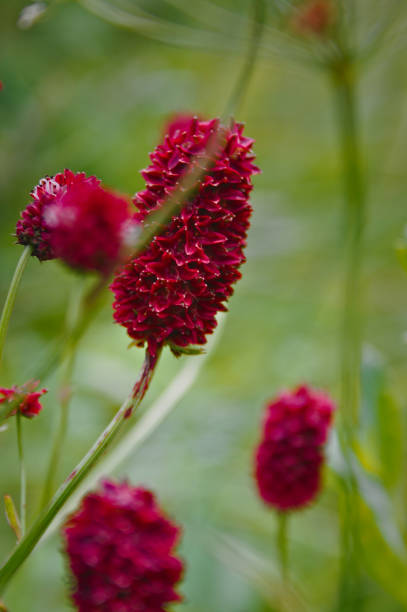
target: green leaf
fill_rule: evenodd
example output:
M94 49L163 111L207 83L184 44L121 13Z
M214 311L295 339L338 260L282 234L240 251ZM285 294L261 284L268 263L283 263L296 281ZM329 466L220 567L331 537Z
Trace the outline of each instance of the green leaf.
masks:
M13 501L10 495L4 495L4 501L6 518L9 525L14 532L18 541L20 540L22 535L21 530L20 521Z
M398 555L386 542L377 526L373 512L363 500L360 500L359 507L359 514L360 518L359 527L359 535L362 546L362 552L364 560L364 565L369 574L382 585L382 587L396 599L401 604L406 607L407 605L407 582L405 579L407 572L407 559Z
M396 246L396 252L400 263L406 273L407 273L407 244L404 240L399 242Z
M385 486L392 488L400 481L401 474L403 470L403 459L404 455L403 442L403 426L400 407L389 392L383 391L379 398L377 419L378 423L377 431L378 437L378 451L380 459L381 473L381 479Z

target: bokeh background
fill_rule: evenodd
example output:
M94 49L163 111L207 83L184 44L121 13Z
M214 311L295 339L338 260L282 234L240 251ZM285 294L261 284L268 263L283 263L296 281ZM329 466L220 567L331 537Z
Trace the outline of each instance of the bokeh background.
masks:
M278 610L279 574L276 559L276 517L258 500L252 476L254 451L265 401L281 389L305 382L325 389L337 398L343 246L342 185L335 112L327 75L305 57L293 58L297 44L269 27L254 75L237 118L246 123L246 134L256 139L255 149L262 174L256 177L252 200L254 211L242 281L237 286L217 345L204 366L198 380L155 433L117 470L117 476L153 489L166 511L184 527L181 551L188 565L181 589L186 599L177 609L192 612L262 612ZM146 166L168 116L177 111L191 111L207 117L222 115L245 53L249 2L134 2L53 2L32 28L17 25L26 1L1 1L0 120L0 299L4 299L21 247L14 245L13 231L18 216L38 178L68 168L97 175L110 187L130 195L143 186L139 170ZM407 220L407 115L406 46L403 42L407 9L403 9L372 59L360 65L359 116L368 191L362 291L364 332L363 405L358 435L360 464L364 469L366 514L360 610L394 612L407 609L404 538L407 526L406 447L406 328L407 278L397 259L396 246ZM129 347L125 331L112 323L110 295L82 342L74 378L75 393L59 477L66 475L114 413L133 382L142 360L142 350ZM55 262L41 264L33 258L24 277L10 327L1 384L21 383L36 373L63 326L66 304L78 277ZM292 518L290 528L290 571L307 610L333 610L337 595L341 496L335 471L326 469L324 491L316 504ZM69 611L68 580L57 534L40 545L12 582L5 599L12 612ZM45 382L50 390L41 416L23 425L29 469L29 511L31 519L40 501L41 485L58 416L58 372ZM18 472L14 426L0 433L0 491L18 497ZM96 14L108 4L113 21L141 7L168 24L158 32L120 27ZM177 359L165 353L143 409L147 409L190 356ZM354 35L362 38L392 3L359 1ZM6 557L14 542L4 517L0 519L1 557ZM214 20L209 5L231 10L237 19ZM270 25L276 3L269 0ZM202 28L215 34L200 38Z

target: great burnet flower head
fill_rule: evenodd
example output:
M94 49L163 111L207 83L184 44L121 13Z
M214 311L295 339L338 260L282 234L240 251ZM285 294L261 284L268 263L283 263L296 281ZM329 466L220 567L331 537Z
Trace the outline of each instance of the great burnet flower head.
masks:
M127 200L102 187L93 181L86 180L72 185L56 198L46 209L43 216L49 230L49 240L54 256L62 260L71 267L81 270L95 270L103 273L108 272L118 263L129 226L130 222L129 204Z
M42 261L55 258L54 250L50 240L50 229L46 220L44 214L49 205L74 185L79 184L88 184L96 186L100 183L97 178L93 176L87 177L84 172L74 173L70 170L66 169L52 177L45 177L40 180L38 184L32 191L30 195L32 200L22 212L16 227L16 235L18 243L25 246L30 246L32 250L32 255Z
M152 355L167 342L175 351L189 345L204 344L208 333L212 332L216 326L215 313L226 310L225 302L233 292L232 286L241 276L238 269L245 259L243 252L251 211L249 195L252 188L251 176L259 170L253 165L252 140L244 137L242 124L235 124L229 128L224 128L224 140L213 164L197 184L194 196L185 204L180 213L173 217L163 232L153 240L143 253L126 264L113 281L115 320L126 327L128 334L140 347L146 343ZM135 195L134 202L138 209L136 220L143 223L150 212L159 209L200 154L204 156L212 137L219 129L219 120L202 121L195 117L182 116L169 125L166 137L150 156L152 163L142 173L147 188Z
M181 599L174 589L183 572L183 563L172 553L179 537L180 529L166 518L158 506L152 493L145 489L132 487L125 483L117 484L106 480L103 484L101 492L88 494L83 500L79 509L68 520L63 530L70 567L74 578L72 598L80 612L164 612L167 604Z
M0 388L0 410L1 418L6 418L17 414L18 413L27 418L32 418L38 414L42 410L42 406L39 400L40 397L48 391L44 389L36 391L40 381L29 381L21 386L14 386L10 388Z
M259 492L264 502L281 511L295 510L307 505L316 497L321 485L321 470L323 462L323 449L333 417L334 405L329 397L306 386L302 386L292 392L285 392L280 395L267 406L264 421L262 439L257 449L256 456L255 475Z

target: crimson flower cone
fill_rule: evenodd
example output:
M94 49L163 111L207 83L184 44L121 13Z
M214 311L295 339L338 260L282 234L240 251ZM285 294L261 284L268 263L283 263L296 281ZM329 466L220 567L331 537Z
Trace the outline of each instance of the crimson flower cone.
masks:
M115 320L126 328L129 335L139 347L146 344L152 355L166 343L176 352L190 345L202 345L216 326L216 313L226 310L225 302L233 294L233 285L240 277L239 267L245 261L244 250L251 211L249 196L252 189L251 176L259 170L253 163L252 140L243 136L243 124L234 124L231 128L225 129L225 141L212 166L196 186L195 195L171 221L162 233L156 236L144 252L127 263L115 278L112 287L115 296L114 309ZM195 156L205 154L209 142L219 127L219 120L203 121L195 117L182 116L169 125L164 140L151 155L151 165L141 173L146 182L146 188L133 198L138 210L135 219L142 224L152 211L159 209L194 162Z
M256 451L255 476L260 495L264 502L280 511L286 511L300 509L314 500L321 487L321 470L324 460L323 449L330 428L335 407L329 397L306 386L302 386L292 392L285 392L280 395L267 406L265 414L261 441Z
M41 261L47 260L55 258L54 250L50 241L50 229L45 219L44 214L49 205L55 202L56 199L68 190L72 185L88 183L92 185L98 185L100 181L93 176L87 177L84 172L75 173L70 170L66 169L52 177L45 177L40 180L38 184L32 191L30 195L32 200L21 213L21 216L17 223L16 230L17 242L22 245L31 247L33 256L37 257Z
M158 506L152 493L145 489L132 487L125 483L118 484L105 480L100 493L90 493L83 499L80 507L68 520L63 529L70 568L74 578L73 582L72 599L80 612L165 612L167 603L179 601L181 597L174 590L183 573L183 562L172 554L181 530L165 517Z

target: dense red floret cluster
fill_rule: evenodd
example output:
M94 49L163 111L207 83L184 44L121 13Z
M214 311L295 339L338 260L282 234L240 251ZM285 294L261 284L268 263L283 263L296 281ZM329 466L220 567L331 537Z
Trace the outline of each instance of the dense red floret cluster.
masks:
M64 536L70 565L75 581L72 597L80 612L164 612L167 604L181 599L174 589L183 572L183 563L171 553L178 540L180 529L163 516L151 492L140 488L133 488L125 483L119 484L104 482L102 492L89 494L84 498L78 511L72 515L64 527Z
M73 185L57 198L44 212L44 218L50 230L49 237L51 248L54 256L61 259L71 267L82 270L94 270L102 272L109 272L118 262L130 217L128 201L90 181L82 181Z
M233 292L232 286L241 276L238 269L245 259L243 254L251 211L249 195L252 188L251 176L259 170L253 165L252 141L242 135L243 125L237 124L225 131L225 141L212 166L196 187L195 195L171 221L163 232L153 240L143 253L129 262L113 281L115 320L127 328L128 335L141 347L146 342L152 355L165 343L178 347L205 343L207 334L212 332L216 326L215 313L226 310L225 302ZM168 127L167 136L151 155L151 165L141 173L146 182L146 189L135 195L134 202L138 209L137 220L142 223L150 212L160 208L167 197L179 183L181 178L190 169L196 154L204 155L211 137L219 128L219 120L204 121L191 117L181 117Z
M73 185L83 183L98 185L99 181L94 176L88 177L83 172L75 173L67 169L51 177L46 177L40 180L38 184L31 193L32 200L22 212L16 227L16 235L18 243L25 246L29 245L32 249L32 255L37 257L41 261L52 259L55 257L50 241L50 234L48 225L44 217L44 213L49 204L53 203L57 197L61 195L69 188Z
M330 398L303 385L293 392L284 392L268 405L265 416L262 440L257 450L255 474L260 495L265 502L280 511L284 511L298 509L306 505L316 497L321 485L321 469L323 462L323 446L326 441L334 410L334 405Z
M42 410L42 406L39 400L40 397L48 391L45 389L38 391L34 391L38 387L39 381L30 381L21 386L14 386L11 388L0 388L0 402L3 406L2 414L3 418L12 416L18 413L27 418L32 418L37 415Z

